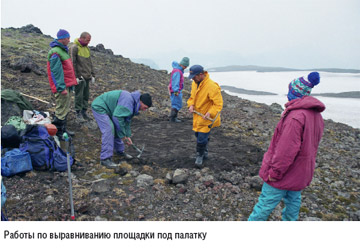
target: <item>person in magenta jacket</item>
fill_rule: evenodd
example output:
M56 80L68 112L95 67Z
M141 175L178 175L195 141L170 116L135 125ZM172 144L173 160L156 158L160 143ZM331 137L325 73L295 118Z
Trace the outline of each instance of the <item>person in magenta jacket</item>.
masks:
M282 220L287 221L294 221L298 219L301 202L301 191L308 186L309 186L313 177L318 146L323 135L324 123L321 113L325 110L325 105L316 98L309 96L312 88L320 82L320 77L318 72L312 72L308 76L295 79L289 84L288 100L281 118L277 125L268 150L264 155L259 175L264 181L261 194L258 201L249 217L248 221L266 221L271 213L281 200L285 202L285 207L282 212Z

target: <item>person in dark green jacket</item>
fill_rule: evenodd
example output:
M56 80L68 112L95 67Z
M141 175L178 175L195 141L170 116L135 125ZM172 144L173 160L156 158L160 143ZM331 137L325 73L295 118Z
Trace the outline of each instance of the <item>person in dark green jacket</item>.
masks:
M91 57L90 54L90 50L88 46L91 40L91 36L88 32L84 32L80 34L80 38L76 38L73 45L71 45L69 50L74 68L75 72L76 79L78 83L75 87L75 104L76 116L78 120L82 122L90 119L86 112L88 107L89 93L89 87L90 83L95 84L95 75Z
M113 150L115 150L120 155L130 160L132 157L124 152L124 141L130 145L132 144L131 135L131 120L134 116L139 114L139 111L144 111L152 106L152 101L151 96L147 93L141 95L139 91L136 91L131 93L124 90L116 90L107 92L97 97L91 104L93 114L102 134L102 142L100 158L101 164L109 168L114 168L118 165L112 162Z

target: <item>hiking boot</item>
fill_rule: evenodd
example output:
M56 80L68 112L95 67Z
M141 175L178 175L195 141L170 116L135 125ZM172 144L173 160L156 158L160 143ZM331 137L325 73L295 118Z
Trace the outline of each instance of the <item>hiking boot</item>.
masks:
M127 160L133 159L133 155L132 157L131 155L124 152L120 153L117 154L122 158L123 158Z
M111 158L106 158L108 159L102 160L101 159L100 164L110 169L113 169L118 167L118 165L113 162L112 162Z
M86 110L82 110L81 113L85 121L86 119L87 121L90 120L90 117L87 115Z
M195 164L196 167L200 169L203 168L203 163L204 155L200 155L199 152L196 157Z
M80 111L76 111L76 119L80 122L85 122L85 120L82 113Z

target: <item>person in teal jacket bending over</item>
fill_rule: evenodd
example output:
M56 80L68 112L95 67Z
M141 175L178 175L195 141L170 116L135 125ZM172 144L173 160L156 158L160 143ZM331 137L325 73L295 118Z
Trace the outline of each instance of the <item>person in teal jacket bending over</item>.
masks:
M91 105L94 118L96 120L102 135L102 141L100 158L101 164L109 168L114 168L118 166L112 161L113 152L114 148L119 155L128 159L132 159L132 156L124 152L124 141L130 145L132 144L131 135L131 120L134 116L139 114L139 111L144 111L152 106L152 101L151 96L147 93L141 95L139 91L136 91L131 93L124 90L116 90L104 93L96 98Z

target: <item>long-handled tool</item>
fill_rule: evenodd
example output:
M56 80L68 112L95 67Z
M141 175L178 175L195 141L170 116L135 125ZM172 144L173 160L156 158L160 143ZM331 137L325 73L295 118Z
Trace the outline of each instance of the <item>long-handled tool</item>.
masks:
M140 149L136 146L133 144L132 145L132 146L135 150L139 152L139 155L138 153L137 158L140 158L144 150L145 145L142 146L142 149Z
M70 198L71 214L71 219L74 220L75 220L74 209L73 200L72 187L71 170L70 162L69 145L69 137L67 133L65 132L63 135L63 137L66 143L67 162L68 179L69 181L69 194Z
M209 126L208 124L208 128L209 128L211 129L214 123L218 117L220 113L220 110L216 115L214 119L213 119L209 117L205 117L205 115L195 110L193 112L198 115L212 122Z

